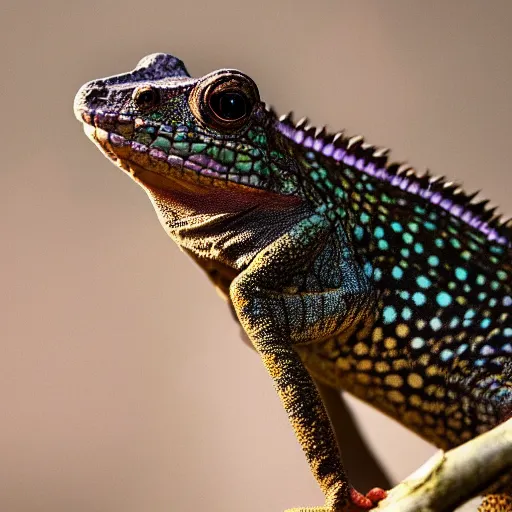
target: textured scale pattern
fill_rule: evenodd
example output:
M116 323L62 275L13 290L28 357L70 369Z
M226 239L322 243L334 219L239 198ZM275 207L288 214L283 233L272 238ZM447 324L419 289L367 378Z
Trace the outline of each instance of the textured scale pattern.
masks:
M313 473L325 495L327 504L316 511L368 510L385 495L377 488L362 496L348 483L326 410L312 378L338 389L345 389L393 417L429 441L444 449L459 445L512 416L512 222L503 220L488 204L442 178L420 175L406 164L388 163L388 151L368 145L361 136L349 137L308 126L306 118L294 124L291 114L280 118L261 101L254 81L236 70L219 70L199 79L190 78L183 63L171 55L157 54L144 58L132 72L90 82L78 91L74 109L86 132L100 150L145 189L165 230L205 271L228 301L269 373ZM512 476L505 474L482 503L481 512L510 511Z

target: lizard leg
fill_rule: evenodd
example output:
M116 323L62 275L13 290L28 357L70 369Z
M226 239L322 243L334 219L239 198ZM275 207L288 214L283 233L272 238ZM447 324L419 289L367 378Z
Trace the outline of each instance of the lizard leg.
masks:
M392 484L389 478L377 457L371 451L358 426L356 421L343 396L339 389L334 388L314 379L332 424L338 444L341 450L346 469L351 480L357 488L363 488L369 485L368 481L385 489L391 488Z
M332 228L321 216L315 215L303 220L257 255L249 266L231 283L230 296L240 322L260 355L271 377L313 473L326 497L326 507L320 510L339 511L368 509L385 496L384 490L373 490L367 498L354 490L349 483L345 473L333 430L327 413L313 380L294 348L295 344L311 342L335 334L360 318L373 304L368 278L346 251L337 251L346 279L342 285L311 291L306 289L299 292L290 284L297 283L292 278L305 273L325 245Z

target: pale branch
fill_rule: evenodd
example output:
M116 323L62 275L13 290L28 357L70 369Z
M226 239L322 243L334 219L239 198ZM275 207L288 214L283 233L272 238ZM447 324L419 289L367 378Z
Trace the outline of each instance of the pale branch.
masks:
M453 509L462 504L512 469L512 418L508 421L458 447L446 452L440 451L409 477L390 491L387 498L381 502L375 510L379 512L441 512Z

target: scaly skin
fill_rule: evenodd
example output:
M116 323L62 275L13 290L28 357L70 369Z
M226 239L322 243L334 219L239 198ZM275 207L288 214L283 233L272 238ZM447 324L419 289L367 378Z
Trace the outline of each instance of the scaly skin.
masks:
M199 263L230 302L240 322L268 370L313 473L327 498L323 510L333 511L369 509L386 494L376 488L365 497L353 489L347 481L327 413L312 378L350 392L382 410L439 447L447 449L468 440L507 418L512 412L512 279L510 227L455 186L417 174L410 168L387 162L386 152L365 144L359 136L350 139L309 128L301 121L295 126L288 116L280 119L260 101L255 82L236 70L220 70L199 79L190 78L182 62L170 55L157 54L144 58L133 72L84 84L75 98L75 112L89 137L113 161L146 190L167 233ZM497 490L503 494L488 498L480 510L499 511L501 502L512 498L504 492L511 477Z

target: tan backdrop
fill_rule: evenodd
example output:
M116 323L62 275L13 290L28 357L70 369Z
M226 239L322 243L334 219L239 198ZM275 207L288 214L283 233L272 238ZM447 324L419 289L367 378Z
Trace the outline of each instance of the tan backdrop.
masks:
M195 76L220 67L236 67L250 74L258 82L262 96L282 113L292 109L316 123L365 134L370 142L393 147L395 157L464 181L468 189L480 188L507 213L512 214L510 148L512 133L512 1L404 1L177 1L91 0L87 2L3 0L0 19L1 77L1 157L0 220L2 228L0 319L0 511L5 512L278 511L293 505L319 504L322 500L259 359L239 340L238 329L225 306L198 269L166 238L143 191L110 164L86 139L72 112L73 96L83 81L131 69L142 56L158 51L173 53L185 61ZM405 476L434 450L386 418L351 400L365 434L395 481Z

